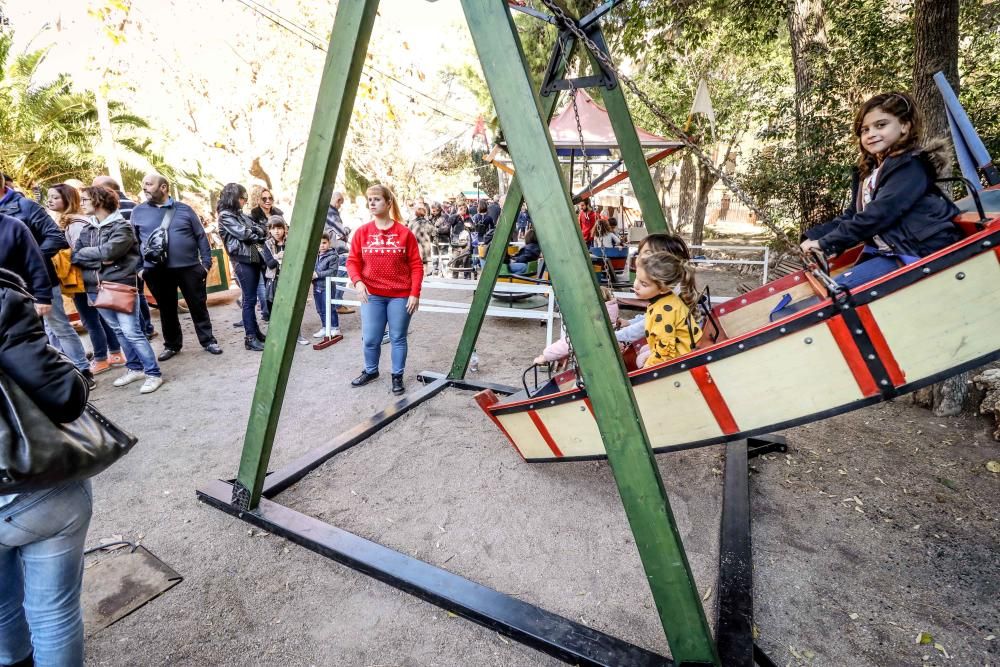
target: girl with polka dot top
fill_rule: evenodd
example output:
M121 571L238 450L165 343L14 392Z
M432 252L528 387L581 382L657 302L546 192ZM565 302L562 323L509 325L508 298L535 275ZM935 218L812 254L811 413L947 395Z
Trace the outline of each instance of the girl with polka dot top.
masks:
M695 272L691 263L665 251L639 257L633 290L639 298L649 300L645 317L645 324L648 353L644 347L637 360L638 365L644 368L661 364L690 352L703 334L690 315L696 303Z

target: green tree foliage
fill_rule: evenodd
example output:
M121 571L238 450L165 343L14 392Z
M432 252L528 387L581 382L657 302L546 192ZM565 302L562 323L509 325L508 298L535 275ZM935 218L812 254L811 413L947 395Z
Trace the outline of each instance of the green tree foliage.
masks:
M61 75L50 81L39 81L37 74L46 54L43 49L16 55L11 54L13 34L0 32L0 138L0 170L11 175L21 187L45 186L75 177L86 182L104 170L104 161L99 152L99 132L96 107L92 91L74 91L69 75ZM142 174L153 169L183 185L199 184L203 176L173 169L152 147L147 133L148 123L119 103L111 102L109 107L116 148L122 162L126 188L135 191L140 187Z

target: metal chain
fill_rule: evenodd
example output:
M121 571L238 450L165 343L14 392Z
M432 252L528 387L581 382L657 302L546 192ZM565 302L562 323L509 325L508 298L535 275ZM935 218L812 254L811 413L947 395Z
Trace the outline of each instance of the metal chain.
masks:
M731 178L715 165L679 126L642 91L634 81L620 72L610 58L583 31L553 0L540 0L543 5L604 65L637 96L640 101L658 118L662 121L665 125L714 177L720 180L752 211L757 214L760 221L779 237L785 237L792 248L798 248L798 244L792 235L780 228L762 208L758 206L748 194Z
M577 102L577 89L571 79L567 79L569 86L569 92L571 96L572 109L573 109L582 155L584 175L582 181L584 183L590 183L591 173L586 144ZM572 181L570 187L571 191L573 187Z

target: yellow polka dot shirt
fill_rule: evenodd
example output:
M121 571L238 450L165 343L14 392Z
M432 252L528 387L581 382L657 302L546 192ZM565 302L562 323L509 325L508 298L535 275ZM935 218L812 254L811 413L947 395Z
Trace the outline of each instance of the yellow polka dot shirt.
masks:
M656 298L647 306L645 320L646 338L651 353L643 367L655 366L690 352L703 333L693 319L689 317L690 310L678 296L672 292Z

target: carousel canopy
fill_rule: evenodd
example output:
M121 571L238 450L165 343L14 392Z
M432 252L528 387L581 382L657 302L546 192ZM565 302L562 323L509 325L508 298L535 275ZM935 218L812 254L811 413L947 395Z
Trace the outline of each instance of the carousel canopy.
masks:
M596 103L584 89L576 89L576 101L588 156L610 155L609 149L617 148L617 141L607 111ZM550 122L549 127L552 139L559 155L582 154L580 139L572 104L570 104ZM678 147L683 144L656 135L636 126L636 132L643 148L663 148Z

